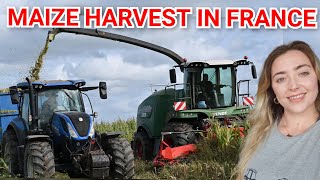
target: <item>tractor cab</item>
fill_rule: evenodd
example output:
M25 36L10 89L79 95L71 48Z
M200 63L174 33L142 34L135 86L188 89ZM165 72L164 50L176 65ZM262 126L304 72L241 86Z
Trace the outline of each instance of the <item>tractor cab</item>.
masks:
M38 110L40 122L44 125L48 123L53 113L56 112L72 111L79 112L85 112L83 102L82 104L81 94L79 90L75 89L47 89L49 90L39 91L37 94L37 100Z
M10 87L10 91L12 103L18 103L21 111L20 115L30 126L31 131L36 130L39 132L47 130L54 113L59 112L65 114L75 114L76 111L78 115L85 114L85 108L82 97L82 92L99 88L100 92L101 98L106 99L106 86L104 82L101 82L99 86L93 87L82 87L87 83L82 80L68 80L64 81L60 80L53 80L55 81L50 81L24 82L20 83L13 87ZM20 98L15 94L20 93ZM92 113L92 116L95 117L95 113Z

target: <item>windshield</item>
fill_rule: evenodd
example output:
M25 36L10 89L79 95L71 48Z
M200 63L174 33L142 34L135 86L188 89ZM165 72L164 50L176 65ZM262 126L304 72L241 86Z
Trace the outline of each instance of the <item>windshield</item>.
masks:
M204 69L201 74L202 80L203 83L206 80L202 78L206 76L207 73L208 77L208 81L212 82L213 87L211 96L216 96L216 106L232 106L231 101L232 103L232 84L231 71L231 67L221 67L217 68L204 68Z
M229 106L233 106L235 99L232 75L232 66L210 66L204 68L198 67L200 68L187 68L185 74L187 85L186 90L186 94L190 94L193 98L193 104L192 102L194 108L215 108Z
M38 93L38 107L39 117L42 118L46 119L50 118L55 111L80 111L78 112L84 111L83 105L81 99L80 93L78 90L58 89L49 89L51 90L42 91Z

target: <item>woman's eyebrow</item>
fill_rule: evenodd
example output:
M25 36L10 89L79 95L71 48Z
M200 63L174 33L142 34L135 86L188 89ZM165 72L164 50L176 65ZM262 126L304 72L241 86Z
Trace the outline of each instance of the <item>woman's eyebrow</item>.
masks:
M296 70L297 70L303 67L307 67L312 68L310 65L306 64L301 64L303 65L299 65L293 69ZM285 74L286 74L286 71L282 71L275 73L272 78L273 78L278 75Z
M299 65L294 69L297 70L303 67L307 67L312 68L310 65L306 64L301 64L303 65Z
M285 71L281 71L276 73L275 73L272 78L273 78L278 75L285 74L287 73Z

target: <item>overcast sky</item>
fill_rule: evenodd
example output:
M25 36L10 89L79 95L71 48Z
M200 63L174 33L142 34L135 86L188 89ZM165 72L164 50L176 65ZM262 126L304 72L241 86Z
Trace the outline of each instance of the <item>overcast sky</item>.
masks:
M108 86L108 100L102 100L98 98L98 91L89 92L95 110L99 115L98 121L113 121L119 118L135 117L138 105L152 93L150 84L169 84L169 69L175 64L172 60L161 54L134 46L109 40L70 34L59 34L53 42L49 44L49 49L44 61L44 66L40 75L41 79L85 79L88 85L97 85L99 81L106 81ZM186 29L175 28L171 29L102 29L102 30L129 36L157 44L172 50L189 61L223 59L239 59L246 55L256 64L258 74L265 58L274 47L293 40L302 40L310 44L319 56L320 52L320 35L319 30L272 30L258 29L254 30L246 29L196 29L194 25ZM116 7L144 6L167 7L219 7L223 9L227 7L249 7L255 9L262 7L314 7L319 8L320 4L316 1L303 2L299 1L232 1L187 1L153 1L147 0L131 1L96 1L80 0L60 1L56 0L52 1L42 0L32 1L2 0L0 7L0 88L5 88L23 80L28 74L29 69L34 63L44 45L48 29L12 29L6 28L6 6L13 6L17 7L26 6L30 7L39 6L74 6L81 7L85 6ZM256 93L256 80L252 80L251 87L252 96ZM250 79L250 74L242 73L240 79ZM196 24L193 16L189 21L190 24ZM182 80L182 74L178 74L178 82ZM247 68L242 72L249 72Z

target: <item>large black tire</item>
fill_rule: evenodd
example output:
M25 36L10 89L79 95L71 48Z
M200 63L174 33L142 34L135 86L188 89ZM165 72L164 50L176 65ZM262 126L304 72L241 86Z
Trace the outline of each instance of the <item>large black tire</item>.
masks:
M13 175L15 175L19 174L18 154L17 150L18 142L15 132L11 129L6 130L3 137L3 145L2 143L4 153L3 156L5 162L8 167L9 172Z
M197 143L199 139L199 135L197 133L193 132L188 132L184 133L180 133L168 135L165 136L164 139L165 142L172 147L183 146L183 145ZM187 123L177 122L169 122L164 130L164 131L169 132L182 132L194 130L192 125L191 125Z
M138 131L135 136L134 139L133 149L134 151L135 157L139 158L143 160L148 160L152 159L153 156L152 155L153 146L152 143L147 134L145 131Z
M24 173L26 178L49 178L53 176L55 172L55 168L54 155L51 146L49 142L41 141L34 141L36 142L31 142L26 145L24 165Z
M110 174L111 178L116 179L132 179L134 175L134 156L133 151L130 145L126 139L122 138L110 138L112 139L107 139L107 141L102 143L103 150L108 154L112 156L112 158L110 164Z

